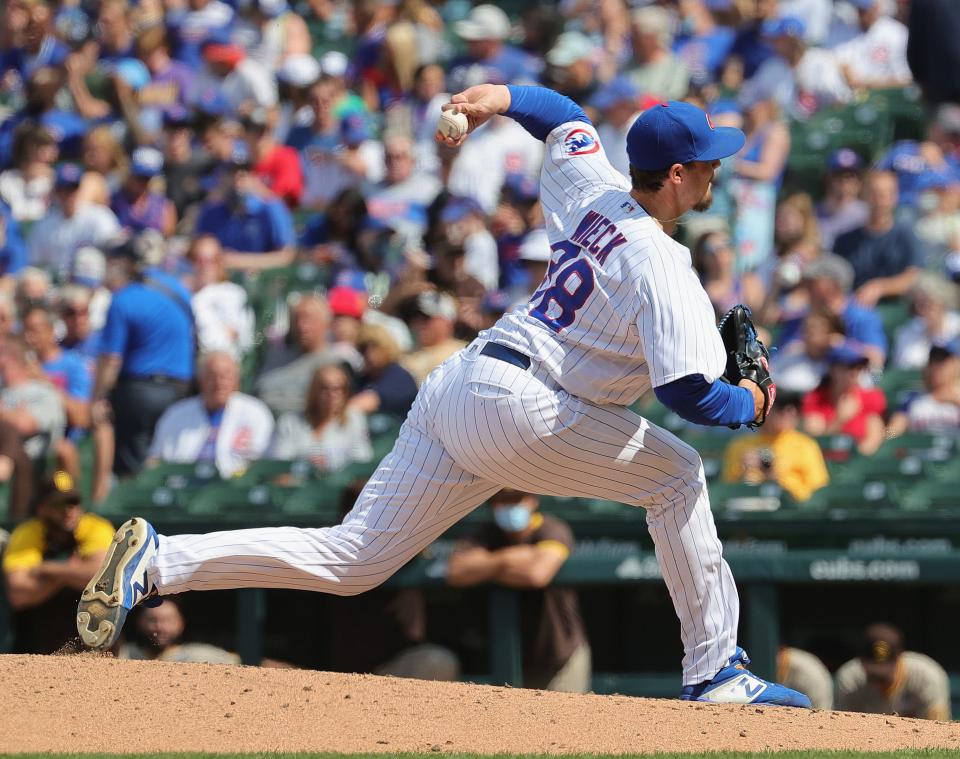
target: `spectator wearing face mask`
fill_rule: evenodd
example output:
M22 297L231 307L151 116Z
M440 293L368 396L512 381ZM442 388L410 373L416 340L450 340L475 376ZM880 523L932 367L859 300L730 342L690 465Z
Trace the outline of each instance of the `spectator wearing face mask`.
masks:
M520 609L524 687L583 693L590 689L591 657L575 589L552 586L553 579L573 550L574 540L569 525L556 518L539 512L539 498L535 495L505 488L489 499L494 521L459 543L448 560L446 576L448 584L454 587L470 587L486 583L496 583L520 591Z

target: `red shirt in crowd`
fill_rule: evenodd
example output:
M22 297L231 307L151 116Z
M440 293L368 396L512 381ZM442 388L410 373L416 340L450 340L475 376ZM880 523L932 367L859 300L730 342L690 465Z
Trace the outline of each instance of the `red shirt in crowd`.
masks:
M290 207L298 206L303 191L304 181L299 156L296 150L287 146L277 145L259 161L253 167L254 174L264 182L276 196Z
M886 399L882 391L877 388L869 388L855 387L853 392L859 396L860 406L860 411L854 416L841 428L840 432L853 438L859 443L865 436L867 431L867 418L872 415L882 415L886 408ZM802 415L821 415L828 425L835 419L837 409L830 397L829 388L824 384L805 395L802 405Z

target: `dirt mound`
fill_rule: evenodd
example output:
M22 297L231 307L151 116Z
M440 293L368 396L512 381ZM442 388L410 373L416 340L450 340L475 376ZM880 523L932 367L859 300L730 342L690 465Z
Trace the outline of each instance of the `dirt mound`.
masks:
M960 725L880 716L753 707L705 705L617 696L578 696L537 691L296 670L123 661L92 655L54 657L0 656L0 744L5 752L69 751L92 752L205 751L226 752L320 750L350 752L453 751L533 753L626 752L742 749L882 749L960 746Z

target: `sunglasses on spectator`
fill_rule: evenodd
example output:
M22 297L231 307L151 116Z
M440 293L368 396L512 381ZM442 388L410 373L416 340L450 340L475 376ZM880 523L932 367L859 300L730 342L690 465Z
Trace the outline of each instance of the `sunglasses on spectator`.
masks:
M80 309L74 308L63 309L63 316L71 316L75 317L80 316L84 316L89 314L89 310L85 308Z

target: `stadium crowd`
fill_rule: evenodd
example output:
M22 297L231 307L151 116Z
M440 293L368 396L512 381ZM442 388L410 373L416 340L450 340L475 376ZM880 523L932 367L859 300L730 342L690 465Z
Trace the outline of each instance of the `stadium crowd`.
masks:
M509 118L496 118L455 151L434 142L435 122L449 94L481 82L546 84L587 107L612 165L626 173L625 132L642 109L665 99L686 99L705 108L715 124L742 127L747 146L722 165L711 210L686 218L678 228L719 316L738 301L751 306L772 345L781 401L760 434L731 434L718 471L724 482L776 482L800 503L828 484L828 437L845 437L859 457L873 456L891 437L917 432L955 435L960 429L960 65L960 11L948 0L580 0L469 5L465 0L7 0L0 24L0 480L8 483L10 519L30 517L52 470L89 483L95 505L159 462L208 462L223 479L239 476L256 460L286 459L325 474L373 460L372 420L402 420L426 374L511 307L528 301L548 269L551 253L537 194L543 146ZM818 144L805 138L832 113L845 122L890 94L922 103L913 122L881 143ZM590 654L584 640L572 635L566 655Z

